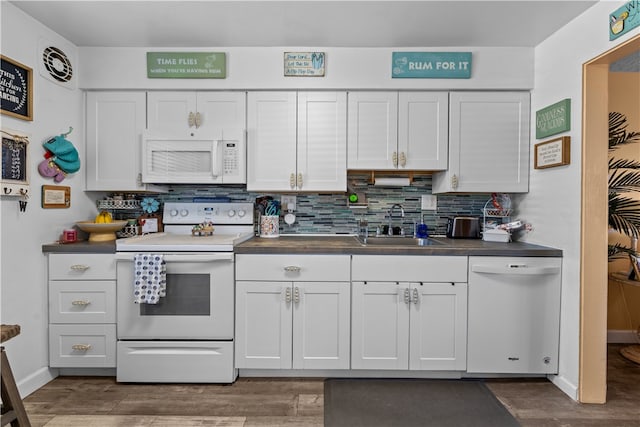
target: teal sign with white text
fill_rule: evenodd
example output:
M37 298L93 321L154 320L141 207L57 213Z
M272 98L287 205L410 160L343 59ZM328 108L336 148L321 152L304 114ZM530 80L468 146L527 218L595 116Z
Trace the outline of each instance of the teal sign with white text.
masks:
M171 78L175 79L180 78L226 78L226 57L225 53L206 52L147 52L147 78Z
M619 37L640 25L640 0L631 0L621 7L619 8L609 15L609 40L613 40Z
M471 77L472 56L472 52L392 52L392 78L429 78L452 79L467 79Z

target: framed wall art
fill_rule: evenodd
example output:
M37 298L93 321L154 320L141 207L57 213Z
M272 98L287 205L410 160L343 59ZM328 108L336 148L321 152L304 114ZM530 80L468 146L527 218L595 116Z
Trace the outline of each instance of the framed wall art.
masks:
M42 208L70 208L70 187L66 186L42 185L42 200L41 204Z
M0 99L1 113L13 117L29 121L33 121L33 73L31 68L24 65L3 55L0 55L0 62L2 78L0 80Z
M12 130L1 129L2 145L2 152L1 156L2 170L1 180L2 186L2 195L21 196L27 196L29 191L28 137L25 135Z
M534 169L540 169L549 168L558 166L567 165L570 163L570 136L564 136L557 138L536 144L535 143L534 156Z

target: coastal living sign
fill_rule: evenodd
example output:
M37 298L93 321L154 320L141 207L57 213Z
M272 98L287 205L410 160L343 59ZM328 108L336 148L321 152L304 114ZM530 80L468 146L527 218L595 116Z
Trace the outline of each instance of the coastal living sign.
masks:
M621 7L617 9L609 15L609 41L613 40L625 34L635 28L640 26L640 0L631 0Z
M471 77L472 57L472 52L392 52L392 78L431 78L454 79L467 79Z
M226 78L226 54L217 52L147 52L147 78L196 79Z
M570 130L570 124L571 104L570 99L565 99L556 103L546 107L536 112L536 139L540 139L563 132Z
M32 68L26 66L5 56L0 55L0 95L1 113L7 115L24 120L31 121L33 120Z
M323 77L325 74L325 52L284 52L284 76L313 77Z

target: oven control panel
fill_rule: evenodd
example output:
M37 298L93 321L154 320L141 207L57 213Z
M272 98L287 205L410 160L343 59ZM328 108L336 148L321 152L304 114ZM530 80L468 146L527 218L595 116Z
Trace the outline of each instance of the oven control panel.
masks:
M210 222L214 224L230 224L234 225L253 224L254 216L254 208L253 203L234 202L228 203L201 203L179 202L167 202L164 204L163 217L163 224L199 224L205 222Z

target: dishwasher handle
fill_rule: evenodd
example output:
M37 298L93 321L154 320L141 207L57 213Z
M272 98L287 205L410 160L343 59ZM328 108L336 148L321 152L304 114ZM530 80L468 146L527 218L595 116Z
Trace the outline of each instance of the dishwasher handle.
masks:
M476 273L493 274L518 275L548 275L560 273L560 266L530 266L526 264L517 264L511 263L504 265L497 265L475 264L471 266L471 271Z

